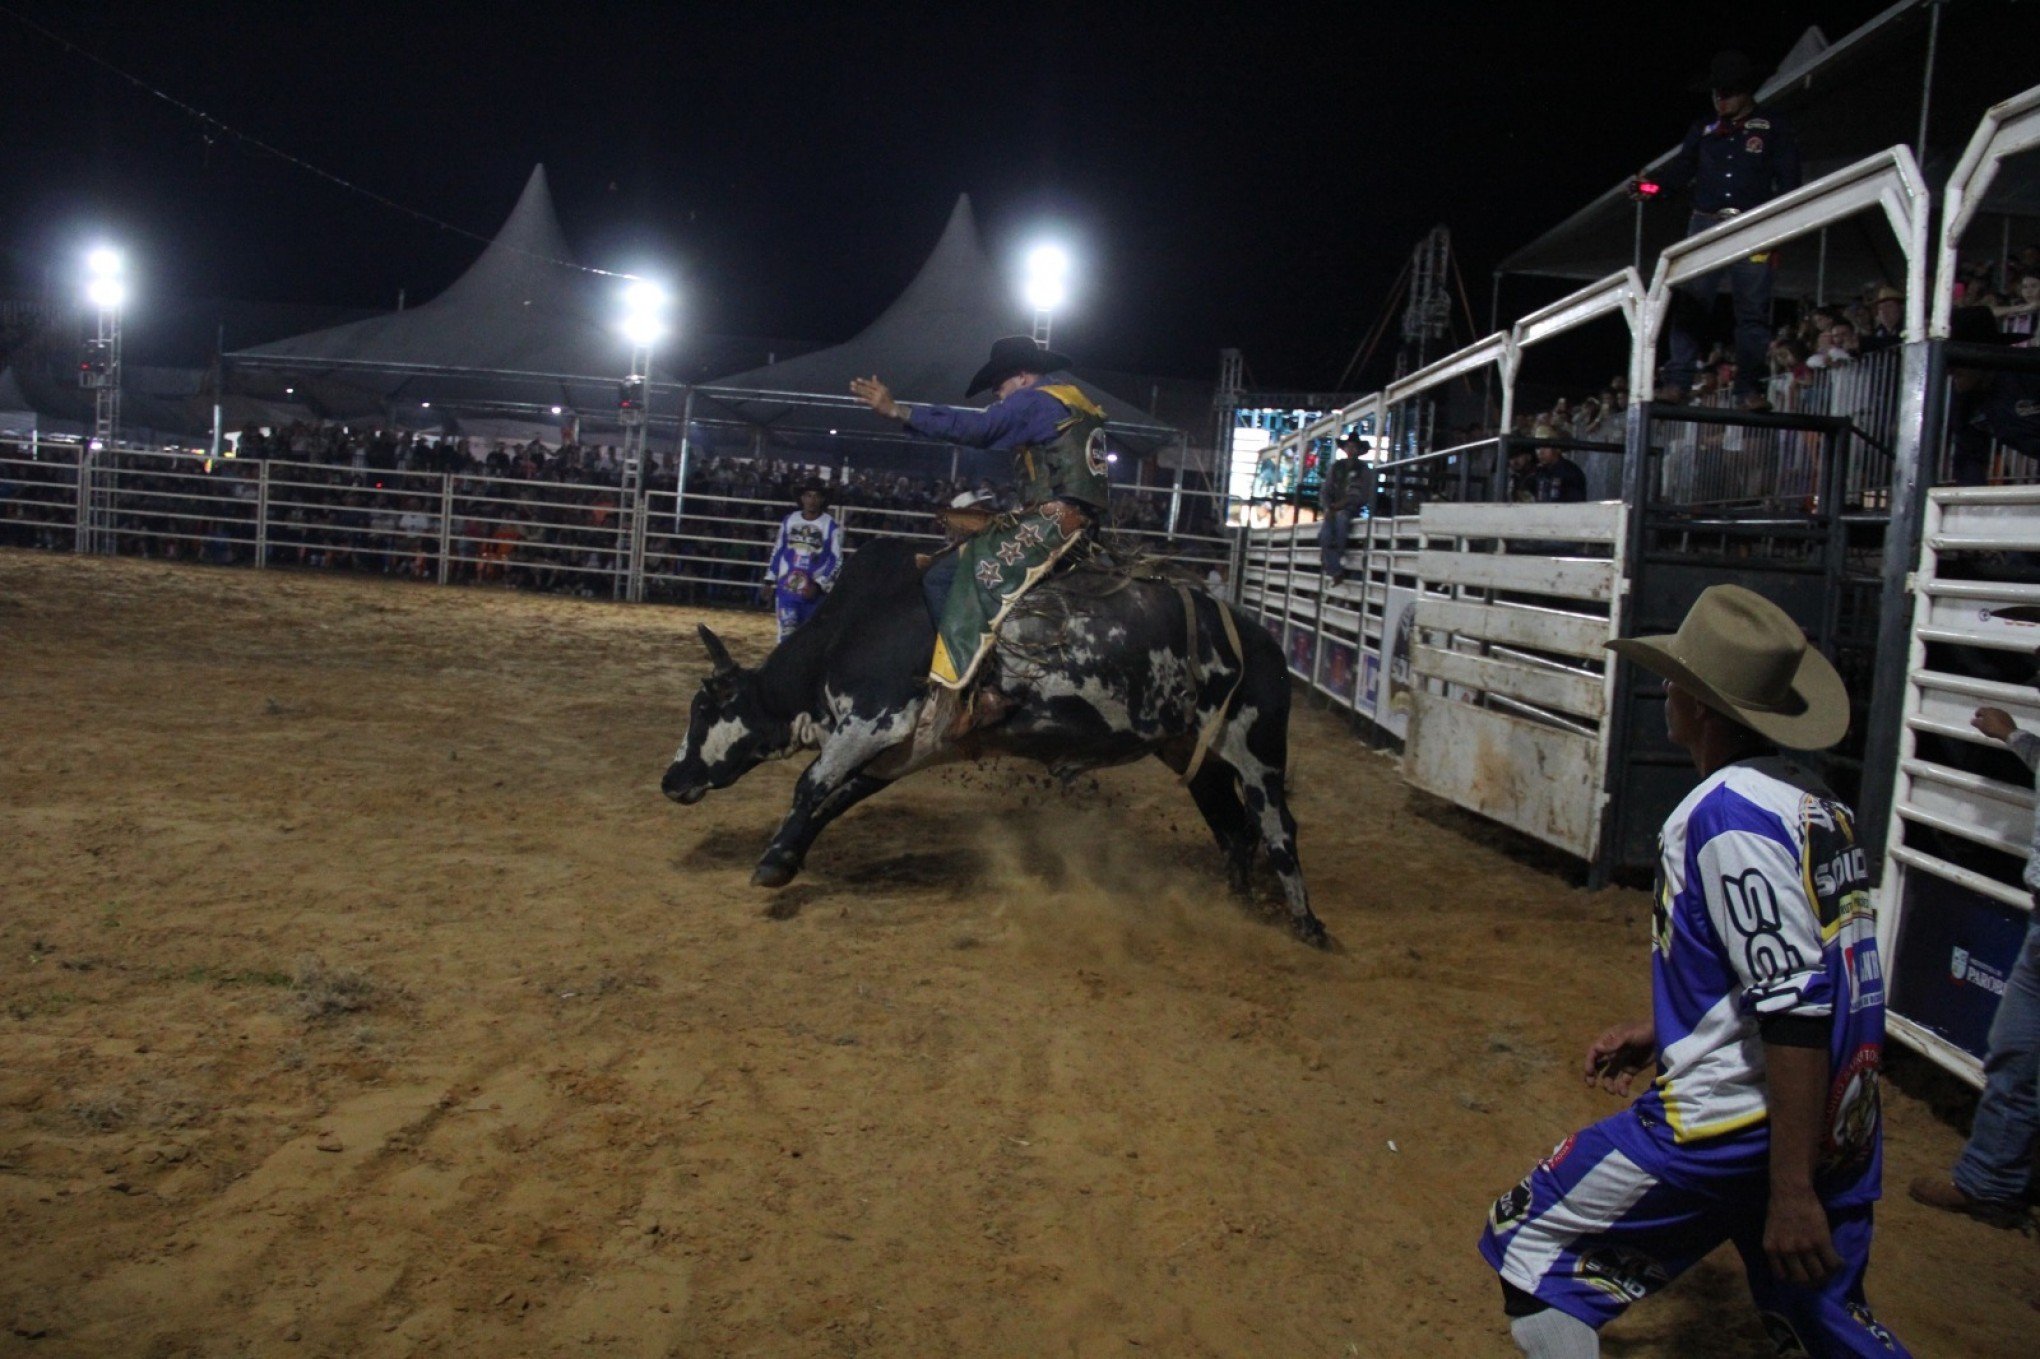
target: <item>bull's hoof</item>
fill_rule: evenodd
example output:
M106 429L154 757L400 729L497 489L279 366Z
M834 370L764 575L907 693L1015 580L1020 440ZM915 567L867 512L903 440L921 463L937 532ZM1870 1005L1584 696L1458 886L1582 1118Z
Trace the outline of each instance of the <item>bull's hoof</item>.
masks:
M789 856L768 855L757 864L750 883L755 887L770 888L780 888L790 883L800 870L800 863Z
M1326 951L1332 951L1334 945L1321 920L1312 913L1301 917L1292 917L1290 924L1291 933L1302 942L1312 947Z

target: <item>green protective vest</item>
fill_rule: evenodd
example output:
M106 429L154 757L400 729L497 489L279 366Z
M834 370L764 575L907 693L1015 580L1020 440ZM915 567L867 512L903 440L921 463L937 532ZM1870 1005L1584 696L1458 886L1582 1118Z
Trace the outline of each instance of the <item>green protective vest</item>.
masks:
M1015 473L1024 507L1058 499L1080 502L1102 515L1109 505L1105 436L1106 414L1076 386L1052 385L1038 389L1058 401L1069 413L1059 424L1054 441L1014 449Z

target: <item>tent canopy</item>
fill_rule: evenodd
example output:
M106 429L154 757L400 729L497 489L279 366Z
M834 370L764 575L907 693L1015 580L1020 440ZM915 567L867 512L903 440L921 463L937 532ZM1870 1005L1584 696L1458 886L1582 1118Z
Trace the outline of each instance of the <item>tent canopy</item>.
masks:
M904 401L958 404L997 337L1028 332L1028 321L985 251L967 194L959 198L930 257L899 298L859 334L843 344L715 380L697 388L697 394L742 422L778 430L840 430L847 436L887 435L897 429L850 397L847 386L852 376L879 375ZM1066 376L1107 412L1109 430L1131 445L1154 448L1176 441L1181 432L1132 403L1086 382Z
M1918 138L1926 70L1928 0L1901 0L1837 42L1828 43L1818 29L1809 29L1757 93L1760 105L1788 116L1798 137L1807 181L1894 145L1914 145ZM2011 0L1985 0L1965 6L1943 6L1922 169L1930 187L1942 185L1986 109L2032 83L2029 45L2009 39L2014 33L2031 32L2031 22ZM1496 272L1590 282L1633 264L1637 248L1638 208L1627 196L1625 179L1503 260ZM1779 292L1809 298L1824 281L1827 294L1852 290L1872 280L1904 284L1903 254L1882 218L1863 214L1829 229L1824 252L1812 241L1778 252ZM1679 194L1672 203L1646 205L1641 213L1643 265L1686 232L1687 199ZM1995 186L1984 210L2019 215L2040 211L2040 195L2029 176L2022 183ZM1676 143L1649 164L1655 169L1677 154ZM1696 94L1696 117L1705 110Z
M226 356L236 389L269 394L285 380L309 390L328 415L380 416L392 405L420 409L426 400L443 415L545 417L554 404L572 412L614 414L617 382L630 371L630 346L617 330L624 278L575 266L540 164L498 233L464 274L438 296L418 306L231 352ZM652 375L656 384L673 384L686 375L727 369L775 346L770 340L695 335L654 346Z

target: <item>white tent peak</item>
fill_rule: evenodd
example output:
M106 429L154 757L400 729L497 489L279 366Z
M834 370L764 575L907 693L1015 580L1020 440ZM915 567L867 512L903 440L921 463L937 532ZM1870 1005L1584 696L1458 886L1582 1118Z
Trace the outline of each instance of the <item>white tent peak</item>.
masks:
M1805 30L1780 62L1765 85L1767 92L1781 85L1791 76L1814 64L1830 45L1822 29L1816 25Z
M435 306L487 300L517 299L534 306L564 306L576 289L570 248L556 213L543 163L535 166L514 207L484 251L459 278L427 306Z
M868 342L883 343L890 337L949 335L960 326L969 331L980 331L989 319L1002 335L1025 329L1016 304L1000 295L992 265L984 248L968 193L959 195L941 235L918 274L893 303L849 343L854 346Z

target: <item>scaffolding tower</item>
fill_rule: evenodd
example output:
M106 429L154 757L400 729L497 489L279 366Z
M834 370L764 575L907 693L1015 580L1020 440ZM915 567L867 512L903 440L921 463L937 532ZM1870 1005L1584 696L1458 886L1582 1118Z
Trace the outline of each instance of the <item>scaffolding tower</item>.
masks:
M1410 263L1408 295L1401 323L1401 343L1397 351L1394 376L1399 379L1419 370L1450 349L1451 329L1450 279L1452 268L1450 232L1443 224L1434 227L1414 250ZM1435 444L1436 400L1428 394L1415 399L1393 420L1391 457L1407 457L1427 450Z

